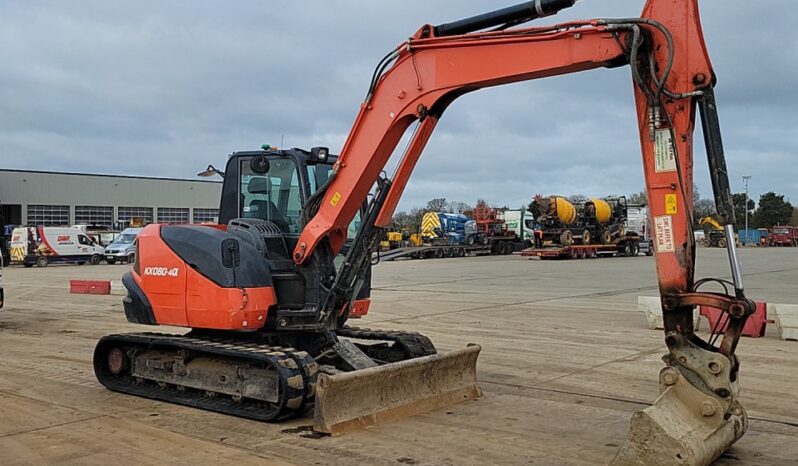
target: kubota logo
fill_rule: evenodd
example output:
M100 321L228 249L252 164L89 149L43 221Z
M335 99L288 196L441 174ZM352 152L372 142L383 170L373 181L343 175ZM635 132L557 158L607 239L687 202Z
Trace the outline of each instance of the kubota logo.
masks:
M177 277L179 273L179 268L177 267L172 268L162 267L145 267L144 271L144 275L146 276L167 277L165 276L173 277Z

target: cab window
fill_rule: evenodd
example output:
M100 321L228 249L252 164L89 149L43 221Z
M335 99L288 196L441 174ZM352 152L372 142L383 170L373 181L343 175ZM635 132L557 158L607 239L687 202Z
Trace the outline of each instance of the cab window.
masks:
M319 163L319 164L307 165L308 173L308 177L310 184L310 192L313 193L317 191L329 178L332 169L332 165Z
M332 165L328 164L319 163L317 164L307 166L308 172L308 179L310 183L310 192L315 193L328 179L331 173ZM348 227L348 239L353 239L356 235L361 223L361 213L359 209Z
M299 234L299 218L302 202L298 173L295 162L289 158L271 159L269 171L263 174L254 173L249 166L249 160L242 161L241 166L240 209L240 216L244 218L254 218L271 221L284 233Z
M91 239L84 235L78 235L78 240L79 244L83 245L90 246L94 244L91 240Z

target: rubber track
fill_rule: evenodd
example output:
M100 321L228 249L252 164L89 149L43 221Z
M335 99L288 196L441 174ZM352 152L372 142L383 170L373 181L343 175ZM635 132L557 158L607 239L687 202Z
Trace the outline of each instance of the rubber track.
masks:
M437 352L433 344L429 338L419 333L415 332L380 330L346 326L335 331L338 336L368 340L376 340L391 341L401 346L407 353L408 359L413 358L436 354Z
M97 344L94 355L94 369L98 380L110 390L162 401L179 404L260 421L275 421L301 414L312 407L317 375L317 365L307 353L289 348L275 347L223 338L209 338L151 333L112 334L102 338ZM265 363L276 370L280 376L279 389L280 398L277 403L249 400L234 401L229 395L220 394L215 397L207 397L205 391L187 388L183 392L170 384L163 387L152 381L137 383L133 377L113 375L106 367L107 351L114 347L171 350L182 349L207 356L212 356ZM289 387L288 379L300 375L304 383L301 388ZM301 403L293 407L289 407L289 401L301 397Z

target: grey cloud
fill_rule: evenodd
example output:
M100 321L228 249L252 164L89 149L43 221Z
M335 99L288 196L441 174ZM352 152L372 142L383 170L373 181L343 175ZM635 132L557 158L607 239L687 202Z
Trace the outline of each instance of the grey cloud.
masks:
M4 2L0 8L0 166L7 167L190 177L208 162L219 162L232 150L252 149L266 143L306 147L321 144L340 149L353 120L377 60L424 23L443 22L507 5L509 0L442 2L405 1L213 2L112 2L99 0L82 2ZM444 116L407 188L401 208L422 204L434 196L473 202L479 196L497 204L520 205L537 193L582 193L599 195L637 191L643 184L629 72L623 69L595 71L480 91L457 100ZM753 12L746 2L701 1L706 39L719 78L718 95L732 184L740 190L740 174L753 174L752 192L781 191L798 203L798 170L794 161L798 149L795 78L798 73L798 40L783 32L798 20L798 12L789 0L766 2ZM636 16L643 3L626 0L583 0L554 20L604 16ZM710 192L700 133L696 134L696 181L703 194Z

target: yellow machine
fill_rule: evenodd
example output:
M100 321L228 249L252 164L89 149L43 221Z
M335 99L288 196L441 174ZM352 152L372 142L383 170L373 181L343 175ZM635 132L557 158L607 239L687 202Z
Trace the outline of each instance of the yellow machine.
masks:
M705 236L701 243L704 247L717 247L724 248L727 246L723 226L712 217L711 216L707 216L699 219L699 225L706 226ZM739 246L739 236L735 233L735 245Z
M403 240L405 233L396 231L388 231L386 235L385 239L380 242L380 248L383 250L391 250L399 248L405 246L405 240ZM421 244L419 239L419 244L413 244L413 237L411 236L408 242L415 246L420 246ZM412 236L418 236L420 239L420 235L414 235Z
M431 238L437 238L438 236L437 230L441 229L442 225L439 216L437 212L427 212L423 215L422 222L421 234L426 237Z
M387 238L389 242L395 243L399 244L402 240L402 233L393 231L387 233Z
M723 231L723 226L710 216L700 218L699 223L701 225L708 225L714 230Z
M612 209L609 203L604 200L596 198L592 198L585 203L586 210L592 207L594 211L594 216L596 220L599 224L604 224L611 220L612 216Z
M577 211L573 204L563 197L555 196L551 196L543 202L547 215L557 217L560 221L566 225L573 224L577 218Z

